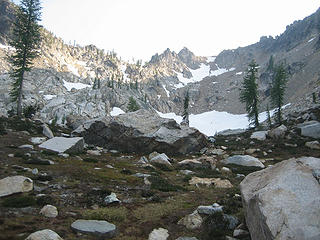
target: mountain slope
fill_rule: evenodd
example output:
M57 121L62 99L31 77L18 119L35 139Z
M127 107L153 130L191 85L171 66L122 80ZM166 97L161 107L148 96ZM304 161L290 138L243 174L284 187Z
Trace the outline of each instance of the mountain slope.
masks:
M46 30L42 30L43 41L41 47L41 57L36 60L34 70L27 75L24 96L24 105L38 105L40 109L39 117L47 121L57 118L60 123L69 115L79 115L83 118L90 118L103 116L110 113L114 106L126 111L130 96L133 96L142 108L164 112L173 112L181 115L183 110L183 100L187 89L190 95L190 113L201 113L214 110L235 113L244 113L244 107L239 101L239 89L248 64L253 58L260 66L259 72L260 76L259 87L261 94L262 111L268 101L271 74L267 70L269 60L272 55L276 63L286 61L290 75L286 96L286 102L295 103L318 91L320 62L319 49L319 43L320 9L314 14L289 26L286 31L276 38L268 37L262 37L259 42L246 47L221 52L217 57L203 57L195 56L189 49L183 48L178 54L168 49L161 54L155 54L150 61L143 65L138 61L133 63L123 61L113 52L106 52L92 45L83 47L65 44L62 40ZM11 82L7 74L10 68L5 58L6 54L14 50L4 45L10 36L10 23L13 19L13 4L6 0L0 0L0 9L1 13L0 24L0 72L0 105L1 113L5 114L14 107L9 98L8 91ZM100 87L95 87L98 81Z

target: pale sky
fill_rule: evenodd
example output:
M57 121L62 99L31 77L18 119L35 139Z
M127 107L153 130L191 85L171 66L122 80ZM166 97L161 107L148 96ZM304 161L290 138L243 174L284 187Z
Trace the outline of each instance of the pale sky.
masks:
M276 36L283 32L287 26L295 20L299 20L315 12L320 6L320 0L42 0L43 11L41 24L57 36L62 38L67 43L76 41L79 45L86 45L93 44L106 50L115 50L123 59L139 59L148 60L156 53L161 53L167 48L178 52L185 46L199 56L209 56L216 55L224 49L231 49L255 43L263 36Z

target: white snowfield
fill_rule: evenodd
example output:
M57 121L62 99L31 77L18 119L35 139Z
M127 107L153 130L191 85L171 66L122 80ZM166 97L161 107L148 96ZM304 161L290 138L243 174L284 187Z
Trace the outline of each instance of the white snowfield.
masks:
M91 85L80 83L76 83L68 82L64 80L63 79L64 87L68 90L66 91L71 91L73 87L74 88L77 90L84 89L82 88L92 87Z
M117 107L113 107L111 112L110 113L111 116L117 116L121 114L122 114L126 113L121 109Z
M197 129L201 132L208 136L213 136L218 132L223 131L229 129L248 129L249 125L248 119L246 114L231 114L226 112L212 111L199 114L191 114L189 117L189 123L190 127L193 127ZM174 113L162 113L157 111L160 117L171 119L173 119L180 124L182 120L182 117L177 115ZM259 121L262 122L266 120L267 116L266 112L259 113ZM275 109L270 112L271 117L275 113ZM288 104L282 107L284 108L290 105Z
M177 72L177 75L178 79L180 82L179 84L175 84L174 87L177 89L183 87L188 84L202 81L205 77L212 76L218 76L225 73L236 70L235 69L235 68L226 69L224 68L219 68L219 67L216 63L217 70L211 71L210 69L210 65L209 65L202 63L198 69L194 70L190 69L191 74L192 72L192 76L190 79L183 77L183 74ZM210 60L214 59L216 59L212 57ZM208 62L210 61L208 60L207 60Z

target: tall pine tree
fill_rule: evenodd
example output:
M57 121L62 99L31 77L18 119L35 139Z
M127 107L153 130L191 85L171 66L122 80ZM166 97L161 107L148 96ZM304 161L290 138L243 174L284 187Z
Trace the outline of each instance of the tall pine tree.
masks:
M246 110L248 114L248 118L251 126L252 125L255 127L259 126L258 112L258 108L259 100L258 91L257 78L258 66L254 60L249 64L249 66L246 75L242 84L242 87L240 91L240 100L241 102L246 104Z
M280 125L282 120L282 114L281 109L284 102L284 94L286 86L287 80L287 73L283 63L280 63L282 64L276 66L275 69L275 73L274 77L272 81L271 92L271 102L273 106L273 107L277 108L276 113L276 119L278 124Z
M41 18L41 8L39 0L22 0L16 12L16 20L13 26L13 35L12 39L8 44L15 49L14 53L9 57L9 61L12 67L10 73L11 78L14 79L10 93L11 98L12 96L12 101L17 102L17 114L20 118L22 114L22 106L23 84L25 73L31 71L33 63L31 62L39 55L40 41L41 43L40 27L41 27L38 23Z
M189 99L190 101L189 94L189 90L187 90L184 100L184 106L183 119L181 124L184 125L190 126L189 125Z

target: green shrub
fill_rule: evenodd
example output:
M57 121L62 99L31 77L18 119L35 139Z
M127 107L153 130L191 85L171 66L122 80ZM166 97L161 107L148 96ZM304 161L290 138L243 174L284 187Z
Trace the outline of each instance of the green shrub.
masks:
M223 217L223 213L221 212L217 212L213 214L208 216L203 222L202 227L202 239L205 240L209 240L213 239L218 240L224 240L226 235L228 231L228 226L229 224L227 220Z
M133 112L139 110L140 108L140 107L137 103L135 99L131 96L130 95L129 102L127 108L127 109L129 112Z
M23 110L23 114L26 118L30 118L39 110L39 106L35 105L30 105L26 107Z

